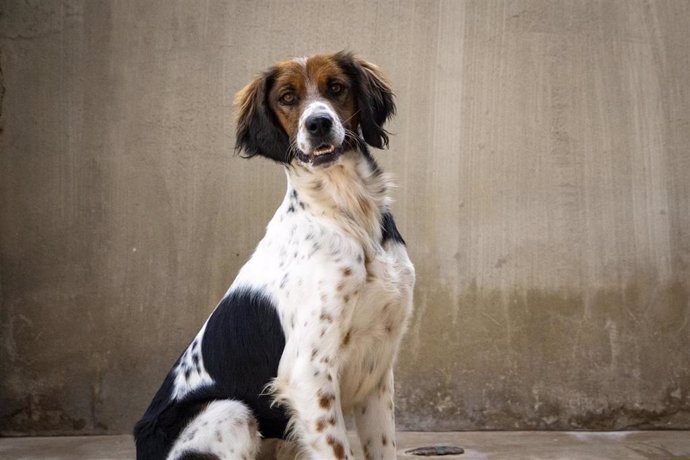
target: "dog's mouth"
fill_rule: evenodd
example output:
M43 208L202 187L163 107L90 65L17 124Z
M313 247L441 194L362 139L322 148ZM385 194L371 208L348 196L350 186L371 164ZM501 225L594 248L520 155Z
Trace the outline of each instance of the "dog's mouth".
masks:
M308 153L299 151L298 154L300 160L313 166L317 166L329 163L337 159L343 152L342 145L338 146L331 144L325 144L325 143L318 146Z

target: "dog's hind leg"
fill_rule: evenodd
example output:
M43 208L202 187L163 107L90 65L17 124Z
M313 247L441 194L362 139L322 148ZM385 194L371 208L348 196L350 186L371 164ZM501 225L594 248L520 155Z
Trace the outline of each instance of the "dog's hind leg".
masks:
M172 460L252 460L256 458L259 448L261 438L257 428L257 422L250 410L245 404L234 400L217 400L208 404L183 430L175 442L167 459Z

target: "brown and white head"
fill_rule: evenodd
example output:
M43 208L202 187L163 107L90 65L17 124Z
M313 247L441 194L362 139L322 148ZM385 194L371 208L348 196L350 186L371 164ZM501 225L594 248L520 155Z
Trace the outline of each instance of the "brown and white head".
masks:
M277 63L256 78L237 94L235 100L238 110L236 140L236 149L248 157L259 155L284 164L298 163L308 168L325 168L336 163L344 153L353 151L368 155L365 143L379 149L388 145L388 136L383 124L395 111L392 90L378 67L348 52L341 52L329 55L317 55Z

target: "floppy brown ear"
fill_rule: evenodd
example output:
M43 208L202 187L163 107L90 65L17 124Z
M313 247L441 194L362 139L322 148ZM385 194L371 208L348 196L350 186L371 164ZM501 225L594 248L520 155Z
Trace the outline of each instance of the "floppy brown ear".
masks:
M274 114L268 104L267 96L274 78L274 73L270 71L259 76L236 94L234 102L237 109L236 130L236 141L235 150L247 158L259 155L281 163L288 163L291 159L288 136L280 126Z
M335 55L342 67L355 84L357 101L359 112L359 118L362 135L367 144L380 149L388 145L388 133L383 127L387 119L395 114L396 107L393 99L394 95L391 87L379 68L375 65L349 53L341 52Z

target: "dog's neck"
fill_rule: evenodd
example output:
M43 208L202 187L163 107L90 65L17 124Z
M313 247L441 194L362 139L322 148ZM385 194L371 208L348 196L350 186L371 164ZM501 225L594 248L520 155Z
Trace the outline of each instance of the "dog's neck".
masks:
M327 218L362 242L363 246L369 246L370 241L381 241L381 214L389 205L388 189L391 185L390 177L380 170L373 159L366 153L355 150L344 153L337 163L329 167L309 169L301 165L292 165L287 168L288 184L287 207L293 199L294 205L318 218Z

